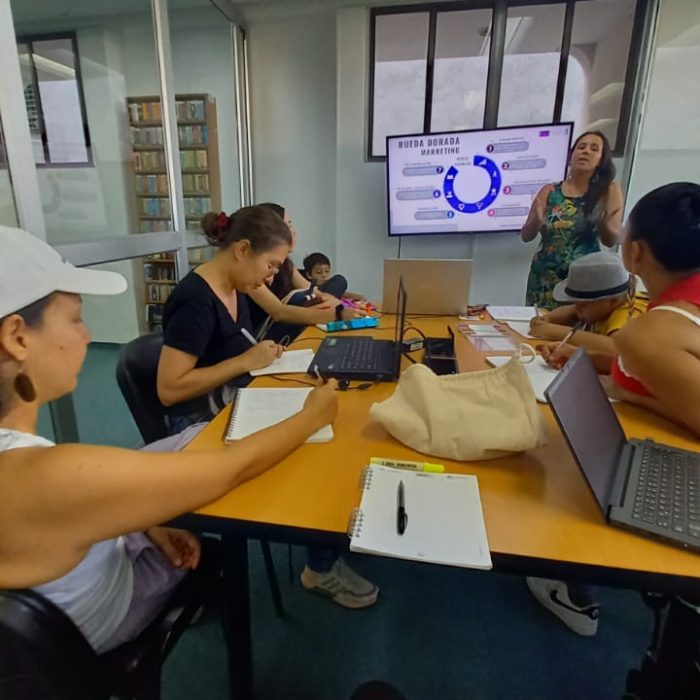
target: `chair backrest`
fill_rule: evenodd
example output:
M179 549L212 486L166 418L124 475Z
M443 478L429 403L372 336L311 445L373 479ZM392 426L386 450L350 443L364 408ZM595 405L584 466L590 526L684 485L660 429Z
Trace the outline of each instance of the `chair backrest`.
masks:
M98 657L78 628L64 612L33 590L0 590L0 697L6 700L100 700L109 697L99 675Z
M168 430L165 418L165 409L158 398L156 384L158 362L163 343L162 333L155 333L139 337L123 346L119 355L116 373L118 384L145 444L153 442L167 436Z

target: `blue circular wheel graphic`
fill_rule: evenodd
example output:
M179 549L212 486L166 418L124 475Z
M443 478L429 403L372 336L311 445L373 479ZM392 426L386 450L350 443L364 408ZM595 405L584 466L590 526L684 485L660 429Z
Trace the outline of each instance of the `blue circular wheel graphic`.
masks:
M488 158L480 155L475 155L473 161L474 167L480 167L487 171L490 178L490 186L485 196L480 200L473 202L464 202L457 197L454 190L454 183L460 171L455 166L451 166L448 170L443 182L443 190L446 200L452 208L462 213L477 213L492 204L498 195L501 187L501 179L500 172L494 162Z

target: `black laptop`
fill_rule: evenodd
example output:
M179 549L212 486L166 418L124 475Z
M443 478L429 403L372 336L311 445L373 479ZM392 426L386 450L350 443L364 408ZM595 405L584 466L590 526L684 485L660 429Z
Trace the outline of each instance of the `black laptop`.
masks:
M688 548L700 549L700 454L647 440L627 440L617 417L599 381L591 359L583 349L579 349L561 370L544 393L565 438L607 521L613 524Z
M308 370L309 374L314 375L317 369L321 376L352 380L379 381L393 381L399 378L401 357L401 342L404 333L406 310L406 293L403 281L399 279L397 307L399 313L395 329L394 340L380 340L370 337L352 337L332 335L324 340L316 353Z

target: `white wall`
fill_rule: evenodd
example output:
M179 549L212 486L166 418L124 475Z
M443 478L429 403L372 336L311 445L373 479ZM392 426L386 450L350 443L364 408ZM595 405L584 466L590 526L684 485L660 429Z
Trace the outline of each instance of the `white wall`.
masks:
M298 18L270 18L251 23L249 30L250 48L251 126L253 149L255 201L260 202L271 201L279 203L287 208L300 234L295 260L299 265L304 255L319 250L334 258L336 253L335 246L336 171L335 108L336 91L335 68L336 55L335 22L331 14Z
M362 8L339 9L337 16L337 154L336 180L337 188L336 231L337 262L348 275L352 287L365 292L373 298L380 298L382 285L382 262L384 257L397 257L398 239L388 239L386 232L385 163L365 162L368 61L368 11ZM475 301L490 301L494 303L520 303L524 300L526 277L534 247L522 244L516 234L495 234L452 237L446 236L403 238L400 256L410 258L428 257L447 258L472 257L475 261L471 298Z

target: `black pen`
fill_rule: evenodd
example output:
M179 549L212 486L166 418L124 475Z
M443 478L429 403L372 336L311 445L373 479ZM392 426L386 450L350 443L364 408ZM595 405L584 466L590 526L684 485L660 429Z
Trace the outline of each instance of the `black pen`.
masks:
M408 519L405 507L404 488L403 480L401 480L398 485L397 494L397 531L398 535L403 535L405 531Z

